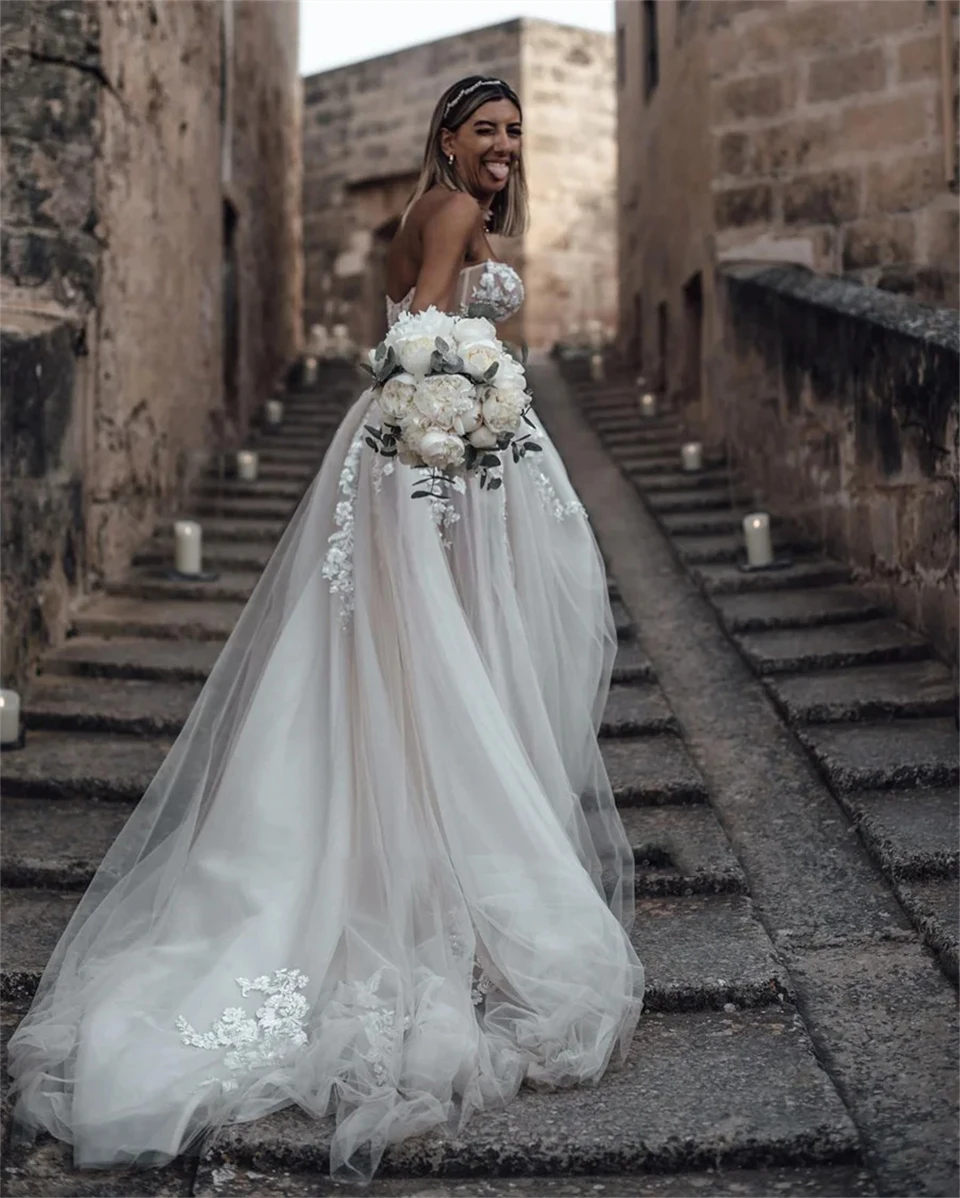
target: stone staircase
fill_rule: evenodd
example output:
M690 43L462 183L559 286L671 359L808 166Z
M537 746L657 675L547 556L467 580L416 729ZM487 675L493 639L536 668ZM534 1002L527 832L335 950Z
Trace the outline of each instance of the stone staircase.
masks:
M557 1093L524 1092L509 1109L477 1116L459 1139L436 1132L389 1149L371 1194L874 1194L857 1133L797 1011L788 977L753 907L747 879L708 799L708 786L685 745L681 728L635 636L633 621L610 578L620 651L601 733L603 753L637 863L637 920L633 938L648 975L647 1006L628 1062L596 1087ZM165 531L139 553L130 577L76 616L74 637L47 658L27 701L28 745L3 762L4 1037L15 1027L85 884L171 746L298 497L312 476L346 402L356 391L355 379L327 375L316 392L293 398L282 434L262 440L260 483L202 486L195 513L204 521L205 562L222 571L216 583L192 586L158 580L155 569L171 559ZM49 1139L7 1158L4 1184L7 1195L312 1194L341 1192L325 1180L327 1127L289 1109L255 1123L229 1128L207 1157L144 1173L117 1170L103 1175L74 1172L67 1147ZM674 430L664 427L649 458L620 429L621 444L664 484L659 494L683 496L685 480L672 477ZM685 507L679 499L691 539L730 537L734 525L719 525L723 507ZM717 484L694 489L727 493L721 463L715 465ZM626 421L626 408L611 404L605 414Z
M957 694L953 674L921 637L894 619L882 604L853 583L849 567L829 558L783 520L772 520L774 550L790 554L793 565L766 573L743 573L736 565L742 554L741 521L752 505L753 494L719 456L707 457L702 474L677 472L683 431L675 415L641 418L633 388L622 381L594 385L572 364L567 371L584 413L669 540L676 555L713 608L730 641L761 680L782 717L808 751L835 798L856 827L867 850L949 978L958 981L958 780Z

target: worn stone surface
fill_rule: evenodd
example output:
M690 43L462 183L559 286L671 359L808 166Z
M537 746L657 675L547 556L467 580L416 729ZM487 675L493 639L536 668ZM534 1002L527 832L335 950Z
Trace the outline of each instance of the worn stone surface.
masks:
M632 939L646 970L645 1010L650 1011L687 1011L701 1009L722 1009L731 1002L739 1008L764 1007L790 998L790 982L747 898L736 897L674 898L642 898L637 903L637 919Z
M924 661L888 663L789 676L778 675L768 678L766 685L788 719L809 722L854 721L899 717L938 716L951 714L956 706L956 691L951 671L939 661L929 659Z
M305 475L302 481L285 478L261 478L258 471L258 477L254 482L243 481L229 475L221 479L213 472L200 482L194 493L205 498L246 499L283 499L295 502L303 495L309 475Z
M206 517L203 522L203 532L204 542L260 542L274 546L285 528L285 521L242 519L226 517ZM157 536L163 540L172 537L174 518L170 517L158 526Z
M670 454L635 459L620 460L621 468L630 476L643 481L646 487L648 478L674 474L678 468L678 455ZM705 454L703 474L714 473L723 469L725 464L720 454Z
M743 559L745 555L743 539L741 533L719 533L711 535L686 535L675 538L674 544L677 552L684 562L691 565L708 563L733 562ZM775 554L795 549L795 544L789 537L773 537Z
M896 890L911 919L921 932L927 943L938 956L945 971L955 984L958 980L958 910L960 906L960 891L956 878L902 881L897 883Z
M614 665L613 680L616 683L651 681L653 676L649 661L646 655L637 643L631 640L626 640L619 643Z
M845 791L872 788L935 786L955 786L960 779L956 728L952 719L900 721L849 726L841 725L810 725L798 730L798 736L810 750L834 786Z
M601 726L601 735L608 737L636 736L654 733L675 732L679 730L676 719L655 683L616 684L611 687Z
M214 515L220 517L231 517L270 520L287 520L295 509L296 504L292 500L284 498L268 498L252 496L228 496L204 494L192 498L188 509L199 516Z
M3 797L2 871L3 886L57 889L74 889L86 886L127 819L130 809L123 803L99 803L94 799L69 799L41 801ZM13 913L14 922L19 923L34 909L26 905Z
M230 634L245 605L240 602L206 602L202 600L142 600L124 596L109 596L94 601L74 618L74 628L83 636L140 636L162 638L223 641Z
M956 877L960 858L960 810L955 789L936 790L880 791L855 792L845 797L845 804L854 812L859 832L869 850L888 875L895 878Z
M132 736L177 736L200 693L201 682L191 681L44 675L34 681L25 699L25 723L29 729L59 729L121 733Z
M884 614L881 605L857 588L846 586L829 586L796 591L718 596L714 601L716 609L730 632L749 632L768 629L807 628L871 619Z
M28 734L26 748L3 754L2 780L4 795L62 798L85 796L104 799L138 800L152 779L172 744L172 739L135 738L93 734L38 731Z
M104 678L138 678L195 681L205 680L222 650L224 642L215 640L201 641L117 637L113 638L73 637L43 662L41 675L79 675Z
M686 512L712 511L732 508L743 502L746 497L740 489L730 489L725 486L710 486L699 488L687 488L660 492L645 496L645 501L652 510L659 515Z
M71 1146L46 1137L30 1150L19 1149L8 1154L0 1172L4 1194L14 1198L107 1198L185 1198L193 1193L192 1183L196 1170L196 1162L183 1158L162 1169L139 1170L135 1169L81 1170L73 1168Z
M678 550L680 538L705 536L736 534L742 535L742 521L747 512L729 509L712 511L667 513L658 512L659 522L665 531L678 539ZM776 526L771 520L772 528L776 530Z
M697 564L692 569L692 574L708 593L717 595L751 593L798 588L818 588L841 584L849 580L851 570L842 563L820 558L809 559L796 558L791 565L777 570L749 572L742 571L735 565L721 564Z
M620 599L614 598L611 602L611 609L614 619L618 639L622 641L630 639L634 633L634 624L629 612Z
M107 594L144 599L245 603L249 598L259 578L259 572L235 569L218 571L218 577L201 583L167 578L167 567L134 568L122 579L106 588ZM204 569L208 568L209 563L205 562Z
M892 620L874 619L858 623L847 623L801 629L773 629L736 635L734 639L750 663L759 674L767 674L803 670L828 669L864 665L877 662L923 660L929 658L931 651L929 644L911 630Z
M204 523L203 554L204 568L220 571L262 571L272 555L275 547L271 541L222 540L208 535L206 519ZM174 537L168 533L153 538L133 556L134 567L169 568L175 560Z
M680 459L678 454L674 472L655 473L651 474L645 471L631 470L627 472L644 494L654 495L661 492L688 489L713 488L719 485L727 486L729 477L726 467L714 469L707 468L694 472L683 472L676 468Z
M701 802L706 798L706 791L703 779L679 738L670 734L640 738L604 740L601 745L603 760L619 805Z
M745 876L711 807L705 804L684 806L640 806L625 808L620 814L635 855L637 893L647 896L744 893L747 888Z
M602 1096L591 1087L555 1092L524 1092L508 1107L473 1119L459 1138L436 1132L391 1147L384 1158L381 1176L497 1176L629 1171L677 1171L704 1167L853 1162L858 1152L856 1134L791 1007L783 1010L751 1010L734 1013L648 1014L623 1069L606 1074ZM260 1169L325 1169L327 1128L290 1108L258 1122L225 1130L219 1146L226 1155Z
M4 944L1 995L4 1001L22 1002L31 998L43 969L58 941L76 905L78 895L68 892L23 889L7 892L0 913Z

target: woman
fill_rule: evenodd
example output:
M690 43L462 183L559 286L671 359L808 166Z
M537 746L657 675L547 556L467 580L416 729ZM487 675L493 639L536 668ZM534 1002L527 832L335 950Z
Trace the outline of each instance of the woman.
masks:
M411 499L411 468L378 456L364 444L369 394L352 407L170 753L91 884L44 973L35 1001L10 1043L20 1135L43 1129L72 1142L79 1166L164 1163L233 1120L250 1120L293 1102L317 1116L335 1113L330 1171L349 1178L370 1178L387 1143L509 1100L524 1081L550 1087L596 1080L628 1044L641 1006L642 970L626 934L632 918L633 862L595 740L616 646L602 562L585 515L538 420L533 422L543 450L503 469L503 487L488 493L472 479L444 505ZM435 306L456 312L479 299L507 318L523 300L520 279L492 256L485 232L517 233L526 212L519 101L501 80L470 77L447 89L432 121L421 178L388 260L389 314Z

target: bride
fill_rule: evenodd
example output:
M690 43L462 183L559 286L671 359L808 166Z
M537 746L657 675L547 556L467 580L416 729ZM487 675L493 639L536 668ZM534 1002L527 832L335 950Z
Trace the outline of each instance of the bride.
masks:
M10 1042L17 1139L45 1130L72 1143L77 1166L157 1165L211 1140L224 1123L255 1119L294 1102L311 1115L333 1114L330 1172L347 1179L370 1179L387 1144L442 1124L456 1131L472 1113L510 1101L523 1082L543 1087L595 1082L627 1050L642 1002L643 972L627 935L633 917L633 862L596 742L616 645L604 567L583 509L539 420L532 419L542 450L505 465L500 489L482 490L473 476L445 507L410 498L416 469L376 455L364 442L370 395L352 406L172 749L94 878L47 966L32 1006ZM457 313L479 298L507 319L523 301L517 273L493 258L485 233L517 234L526 216L520 104L505 82L476 76L449 87L434 112L420 180L388 259L388 318L431 306Z

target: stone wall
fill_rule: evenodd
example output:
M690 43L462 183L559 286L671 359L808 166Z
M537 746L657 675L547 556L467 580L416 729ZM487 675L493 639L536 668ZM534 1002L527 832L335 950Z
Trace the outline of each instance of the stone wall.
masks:
M301 328L297 212L300 198L296 6L292 3L119 2L98 4L12 0L2 6L3 199L2 256L4 419L3 472L3 675L18 679L41 650L64 633L72 600L124 572L136 547L150 534L159 515L172 512L211 454L244 423L298 344ZM224 341L224 146L228 141L234 164L229 184L245 234L235 249L243 319L232 343ZM224 403L226 366L239 385L229 412ZM226 13L237 33L226 56ZM234 92L232 118L220 99Z
M924 633L950 661L958 651L958 377L960 342L955 314L840 279L824 279L798 268L743 264L721 268L719 293L723 350L713 365L722 384L715 431L763 501L774 511L797 521L814 541L856 566L861 579L881 591L906 621Z
M494 238L495 251L524 272L529 299L523 311L504 332L506 336L548 346L566 326L584 316L605 315L612 325L616 293L614 258L612 47L609 36L524 18L430 43L310 77L304 81L304 162L305 322L346 323L357 341L370 344L382 333L383 258L420 168L425 137L435 102L444 89L463 75L480 72L502 77L518 91L525 115L525 164L531 180L531 228L527 237L510 243Z

